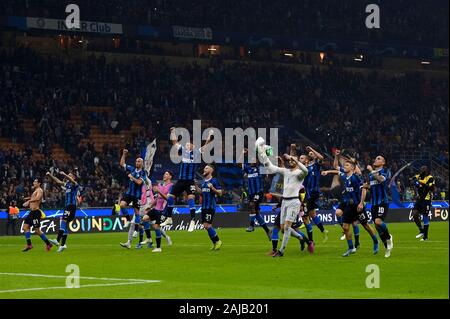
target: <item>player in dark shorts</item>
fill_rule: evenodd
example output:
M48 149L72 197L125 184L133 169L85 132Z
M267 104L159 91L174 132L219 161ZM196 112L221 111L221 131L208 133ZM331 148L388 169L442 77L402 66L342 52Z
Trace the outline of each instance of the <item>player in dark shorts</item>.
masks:
M161 224L162 211L158 210L153 207L148 207L146 210L145 214L142 219L143 224L144 223L149 221L151 225L155 232L156 238L156 247L151 251L157 253L162 252L161 245L161 238L162 236L160 224Z
M217 196L221 196L222 194L221 186L217 180L217 179L212 176L214 169L211 165L207 165L204 167L203 176L204 178L201 184L201 188L197 187L197 191L202 193L201 221L205 229L207 230L209 237L213 244L211 250L219 250L222 245L222 241L220 241L216 231L213 227L213 221L215 216L216 204Z
M144 168L144 162L142 158L138 157L135 162L135 167L126 164L126 157L128 153L128 150L124 149L120 161L120 165L126 172L129 179L127 191L122 198L120 204L121 208L125 208L130 205L133 207L134 213L133 219L127 217L127 222L126 226L129 226L131 220L132 227L131 225L128 232L128 241L125 243L120 243L120 246L129 249L131 248L131 243L134 231L139 231L140 216L139 213L140 204L142 193L142 189L145 182L147 178Z
M171 225L173 222L172 218L175 201L175 198L181 196L185 191L188 197L188 204L190 211L191 222L190 220L188 231L191 232L195 229L195 196L196 190L195 179L195 175L201 161L201 153L206 145L212 141L212 131L210 131L204 146L198 149L191 143L187 143L183 147L178 141L178 137L175 132L175 128L171 128L170 134L170 138L174 147L176 147L178 153L181 157L180 169L178 179L172 188L167 200L167 205L164 214L165 219L161 226Z
M307 159L305 164L308 169L308 174L305 179L304 184L306 191L306 206L305 215L309 217L319 229L323 236L323 242L325 243L328 239L328 231L324 228L323 224L316 211L319 207L318 201L321 195L320 186L321 168L323 159L322 155L311 147L307 145L306 149L309 155L302 157ZM310 228L312 228L311 224Z
M343 172L336 170L325 171L324 174L335 174L339 175L345 186L345 191L341 207L343 210L342 222L348 245L348 250L341 256L347 257L356 252L356 249L353 244L352 235L349 230L350 225L357 221L364 227L371 237L373 241L373 253L378 254L378 241L374 231L368 223L369 219L365 209L364 200L368 190L363 187L363 183L359 176L355 172L356 164L352 161L346 161L343 168Z
M388 213L389 207L389 202L387 194L387 187L389 176L389 171L385 168L386 160L384 156L380 155L374 159L373 166L369 165L366 167L369 172L369 185L364 186L370 191L371 197L371 210L372 220L374 221L375 227L386 249L385 257L389 257L390 253L393 248L393 239L384 221Z
M263 228L270 241L271 236L270 231L263 218L260 213L260 204L263 199L263 182L262 177L260 173L260 164L257 162L250 164L242 163L241 166L243 172L247 175L248 185L248 198L249 208L250 224L246 231L250 232L254 231L255 224L255 220L258 221L259 225ZM248 151L244 150L244 154Z
M59 171L59 174L64 177L63 181L54 176L48 171L46 175L55 183L65 191L65 206L64 213L60 221L60 229L58 233L57 239L50 239L51 243L57 246L60 246L56 252L62 252L67 248L66 243L67 238L69 229L69 223L75 219L76 212L77 208L77 203L79 192L79 186L76 180L76 176L72 173L67 174L63 171Z
M26 202L22 205L25 207L29 207L30 211L27 217L25 218L23 228L27 244L25 248L21 251L25 252L30 250L33 248L31 240L31 232L30 230L32 226L36 234L45 242L46 246L46 250L49 251L53 246L47 238L45 234L40 230L40 224L41 218L45 215L40 208L41 203L43 198L43 191L41 187L42 183L40 179L35 179L33 182L33 187L34 191L30 198L25 198Z
M345 190L342 194L342 197L335 211L336 220L343 230L343 216L345 205L343 201ZM357 222L354 222L352 226L353 226L353 231L355 238L354 248L358 249L360 245L359 237L360 239L360 230ZM333 165L334 169L342 173L345 173L343 169L339 164L340 160L340 150L335 150L334 155L334 160ZM357 162L350 159L351 161L355 163L355 174L361 177L361 171ZM346 238L345 234L346 233L342 232L342 237L341 235L340 240L345 240ZM320 175L326 176L328 171L322 171Z
M416 175L412 178L413 183L417 190L416 202L415 202L413 210L413 218L419 230L419 234L415 238L421 238L421 241L425 241L428 240L429 221L429 215L431 211L432 203L433 193L435 189L435 182L434 178L431 174L427 166L422 166L420 169L420 173ZM421 215L423 219L423 227L421 222L420 217Z

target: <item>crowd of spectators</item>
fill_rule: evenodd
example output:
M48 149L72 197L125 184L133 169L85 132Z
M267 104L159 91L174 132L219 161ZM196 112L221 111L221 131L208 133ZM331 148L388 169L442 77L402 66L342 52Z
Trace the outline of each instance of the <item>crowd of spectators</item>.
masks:
M444 0L421 1L417 0L399 0L395 1L385 0L368 1L352 0L329 0L317 1L313 0L289 1L249 0L243 1L221 0L195 0L191 1L171 0L77 0L83 20L113 22L128 24L149 24L155 26L183 25L193 27L211 27L215 30L225 30L231 32L242 32L269 35L284 35L317 38L387 42L440 47L448 47L448 1ZM0 15L11 15L34 16L53 18L62 18L66 16L65 6L75 1L47 0L36 1L24 0L1 0L0 5ZM379 5L380 9L381 29L368 29L365 24L366 16L366 6L372 3Z
M322 68L312 67L306 72L287 66L275 66L238 63L225 65L215 59L206 67L195 64L173 67L166 60L156 64L145 58L127 62L113 61L107 62L104 56L91 56L84 60L64 60L55 56L45 56L21 47L12 53L0 52L0 120L1 136L26 145L23 151L17 152L1 149L0 154L0 207L4 207L10 199L21 199L21 195L29 193L32 177L43 176L50 167L76 171L83 188L84 205L93 206L112 205L126 184L126 178L117 165L121 151L106 143L101 152L95 150L94 141L86 142L90 135L90 126L97 125L105 131L117 133L137 122L142 128L124 145L135 155L156 136L159 142L158 155L162 162L169 147L168 133L171 126L191 127L193 119L200 119L222 130L226 127L280 127L281 153L286 146L298 139L297 131L314 142L320 151L329 155L333 147L344 149L360 160L363 165L370 163L370 158L379 153L386 154L390 160L390 168L394 172L405 163L401 162L403 152L418 151L429 154L443 165L448 167L448 81L425 79L422 75L413 73L390 77L373 72L368 76L338 68ZM80 127L67 123L73 114L81 113L85 106L110 106L113 113L91 113L84 117ZM61 191L46 183L46 206L61 205ZM71 157L70 162L60 163L52 160L51 147L60 144ZM35 131L31 134L23 131L21 124L24 119L33 119ZM44 161L40 162L33 159L33 149L44 155ZM405 173L404 184L409 184Z

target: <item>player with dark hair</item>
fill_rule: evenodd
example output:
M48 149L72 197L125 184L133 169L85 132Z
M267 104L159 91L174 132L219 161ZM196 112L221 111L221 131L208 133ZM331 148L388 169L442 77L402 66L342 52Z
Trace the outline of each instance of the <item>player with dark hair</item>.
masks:
M307 168L300 162L299 162L297 157L288 154L284 154L284 158L288 163L289 168L284 168L273 165L267 155L267 150L269 146L265 144L264 138L260 137L256 140L255 144L260 161L266 168L269 173L278 173L282 174L284 179L282 200L280 216L280 228L283 233L283 239L280 249L272 257L282 257L288 242L291 235L297 238L302 237L291 227L296 221L300 212L301 206L299 198L299 193L304 179L308 172Z
M32 226L38 236L45 242L47 251L51 250L52 246L53 246L44 233L40 229L40 224L41 218L45 217L45 215L40 208L44 193L42 187L41 189L42 181L37 177L33 182L33 187L34 191L30 197L25 198L26 202L22 205L25 207L29 207L30 211L24 222L23 228L25 235L27 246L21 251L25 252L30 250L33 248L31 240L31 234L30 230Z
M343 217L344 209L346 205L342 198L337 207L335 211L336 218L339 224L343 229ZM342 173L345 173L343 169L340 165L341 153L337 148L334 152L334 158L333 165L334 169ZM354 248L358 249L360 245L359 236L360 238L360 230L358 225L356 221L352 224L353 228L353 231L355 239ZM349 161L355 164L355 175L362 176L361 170L357 162L353 159L342 157L343 161ZM346 237L344 231L340 239L345 241ZM324 170L321 174L325 177L327 174Z
M367 188L370 189L371 199L371 210L372 220L374 221L377 232L386 249L385 257L389 257L390 253L393 248L393 238L388 229L384 221L388 213L389 207L389 200L387 194L387 186L389 175L389 173L385 167L386 163L386 159L383 155L379 155L374 159L373 166L369 165L366 167L369 172L369 184Z
M433 197L433 193L435 189L435 180L427 166L422 166L419 173L412 178L413 183L417 190L416 200L414 205L413 212L413 218L419 230L419 234L415 238L421 238L421 241L425 241L428 240L429 222L429 215L431 211L431 202ZM422 214L423 222L423 227L420 217Z
M66 243L67 238L69 230L69 223L75 219L77 207L77 203L79 194L79 186L76 180L76 176L72 173L67 174L63 171L59 171L59 174L64 177L63 182L49 172L46 173L46 176L50 177L51 180L64 190L65 194L65 206L64 213L61 219L60 224L60 229L58 233L57 239L50 239L49 241L56 246L60 246L56 252L62 252L67 248Z
M195 145L189 142L183 146L178 142L178 138L175 133L175 128L171 128L170 133L170 138L172 143L177 149L178 153L181 157L180 169L178 179L174 186L172 188L167 198L167 203L165 215L166 217L165 221L160 225L163 226L170 225L173 223L172 216L175 202L175 198L180 196L184 192L186 192L188 196L188 204L190 211L190 215L191 219L188 230L190 233L195 229L195 194L196 190L195 181L195 175L201 160L201 153L206 145L211 142L213 132L210 131L204 146L203 146L196 150Z
M217 196L222 196L222 191L221 186L217 180L217 179L213 177L214 168L210 165L205 165L203 172L203 176L204 178L201 184L201 188L196 186L197 191L202 193L201 221L204 227L207 231L210 238L213 244L211 250L219 250L222 245L222 241L220 241L216 231L213 227L213 222L215 214Z
M309 217L319 229L323 235L323 242L326 242L328 239L328 230L325 229L320 218L317 215L317 209L319 208L318 201L321 195L320 186L319 182L321 175L321 168L323 157L320 153L315 150L310 146L307 146L306 149L308 153L306 164L306 166L308 169L308 174L305 179L304 183L306 191L306 206L305 215Z
M355 253L356 249L353 244L349 226L358 220L363 226L372 238L374 246L373 247L373 253L378 254L378 241L374 231L368 223L369 218L368 218L367 213L364 208L365 204L364 202L368 190L365 188L361 179L355 172L356 166L355 162L348 160L344 163L343 172L336 170L325 171L324 174L336 174L340 176L344 183L345 187L345 191L343 201L343 228L348 244L348 250L341 256L346 257Z
M248 198L249 208L250 224L246 231L250 232L254 231L255 219L263 229L270 240L270 231L263 218L260 214L260 204L263 198L263 182L262 177L260 173L259 162L249 164L243 163L242 162L241 167L243 171L247 176L248 182ZM247 153L247 150L243 150L243 154Z
M145 210L145 214L142 219L142 223L147 234L147 238L151 237L150 236L150 223L156 234L156 247L152 252L161 252L161 237L165 237L167 241L168 246L172 245L171 239L160 226L161 222L161 218L167 201L167 196L172 188L172 184L171 179L173 176L172 172L166 171L163 176L163 182L158 185L153 186L152 190L153 190L152 194L155 194L153 200L152 198L151 203ZM148 243L146 242L140 242L139 246ZM142 240L142 233L140 236L140 240ZM152 246L148 246L149 249Z
M280 222L281 204L280 200L277 205L273 206L272 210L277 213L271 235L272 249L268 254L268 255L273 257L277 252L278 248L279 236L279 232L281 227ZM299 240L300 245L300 249L302 252L305 248L305 245L308 245L308 250L311 254L313 252L311 244L307 237L304 233L299 230L302 224L302 221L298 216L296 220L291 226L295 231L298 235L292 234L291 235ZM303 209L302 207L300 212L301 214Z
M127 191L122 198L120 204L121 207L124 208L131 204L134 210L134 214L133 219L129 218L129 215L127 215L127 221L131 221L131 225L128 232L128 239L126 243L120 243L121 246L125 248L130 249L134 231L139 231L139 227L140 217L139 212L142 193L142 188L143 184L146 180L146 174L144 168L144 162L142 158L138 157L135 162L135 167L126 164L126 157L128 153L128 150L124 149L120 161L120 165L128 174L129 182Z

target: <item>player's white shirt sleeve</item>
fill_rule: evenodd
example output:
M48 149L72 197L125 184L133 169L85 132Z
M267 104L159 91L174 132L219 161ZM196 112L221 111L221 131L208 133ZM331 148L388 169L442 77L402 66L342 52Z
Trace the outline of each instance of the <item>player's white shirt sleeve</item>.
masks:
M268 157L265 153L262 153L258 155L261 162L264 166L266 168L267 172L271 174L275 173L279 173L283 175L284 175L286 168L281 168L272 164L272 163Z

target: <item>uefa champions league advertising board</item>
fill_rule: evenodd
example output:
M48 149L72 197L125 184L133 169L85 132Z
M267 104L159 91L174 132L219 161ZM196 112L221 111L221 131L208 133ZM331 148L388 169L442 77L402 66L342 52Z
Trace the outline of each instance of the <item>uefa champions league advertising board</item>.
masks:
M112 215L110 208L84 208L77 211L76 218L69 225L69 229L71 233L114 232L123 232L126 221L125 215ZM238 228L247 226L249 218L245 208L237 205L218 205L215 220L217 227L222 228ZM64 210L44 210L46 217L41 220L41 230L45 233L57 233L59 229L59 221ZM189 225L190 217L188 207L177 207L174 212L173 225L165 226L165 230L187 230ZM412 203L404 203L405 208L391 207L387 220L387 222L412 222ZM429 216L432 221L447 221L449 208L447 202L434 202L432 211ZM261 213L266 223L270 226L274 224L278 211L273 210L274 205L261 205ZM317 213L323 224L332 225L337 223L334 209L328 210L318 210ZM23 225L24 219L27 215L27 210L19 213L19 218L15 225L15 234L21 234L23 231ZM6 230L7 220L6 212L0 212L0 235L6 235ZM203 229L203 226L197 218L195 229ZM370 206L367 206L368 212L370 215ZM200 213L200 207L197 207L197 212Z

